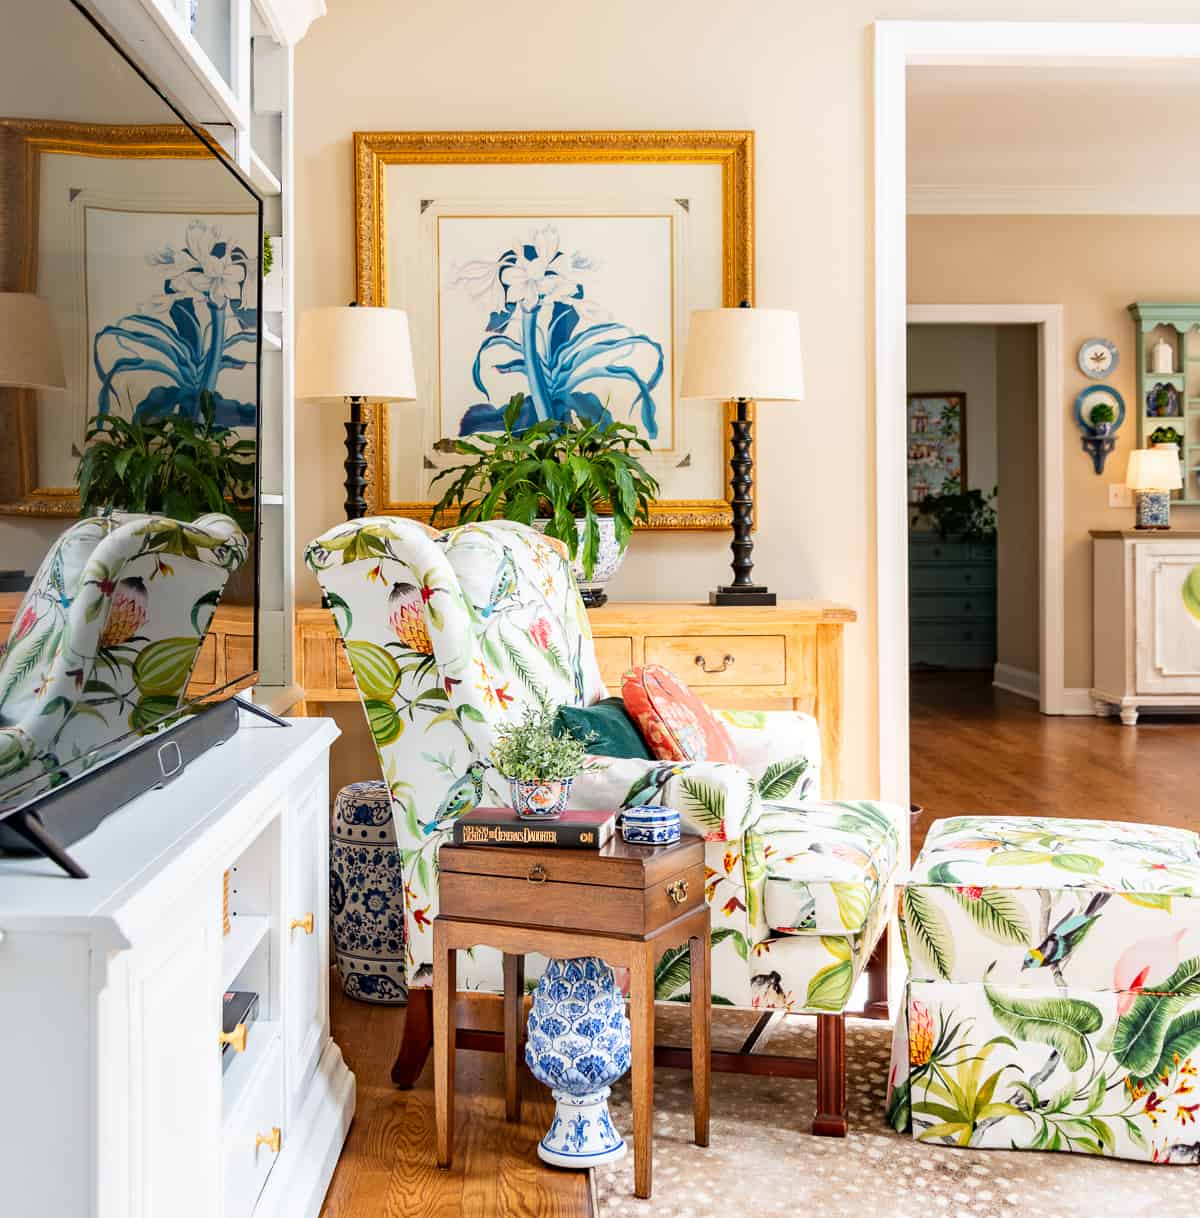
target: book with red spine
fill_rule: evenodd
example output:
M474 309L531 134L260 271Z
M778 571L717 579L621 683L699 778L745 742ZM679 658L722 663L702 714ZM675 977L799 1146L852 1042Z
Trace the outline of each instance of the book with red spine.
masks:
M453 825L453 844L457 846L479 846L560 848L598 851L613 837L617 815L616 811L567 811L554 819L537 820L521 818L510 808L480 808L459 818Z

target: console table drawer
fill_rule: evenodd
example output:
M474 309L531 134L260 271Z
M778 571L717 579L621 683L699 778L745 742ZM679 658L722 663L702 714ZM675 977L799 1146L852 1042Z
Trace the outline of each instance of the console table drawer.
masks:
M787 681L787 649L785 636L779 635L698 635L649 637L645 638L645 658L647 663L659 664L676 673L690 686L763 686L784 685Z
M627 636L594 637L595 654L602 679L612 695L620 695L623 674L633 667L633 639Z

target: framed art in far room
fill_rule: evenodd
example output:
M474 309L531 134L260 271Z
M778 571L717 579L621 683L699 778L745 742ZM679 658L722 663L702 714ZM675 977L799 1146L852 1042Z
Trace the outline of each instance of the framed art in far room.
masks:
M429 485L439 470L462 459L445 451L447 441L502 430L502 409L516 392L527 396L518 429L540 419L609 419L633 425L651 447L645 463L663 488L648 527L674 529L729 528L729 403L708 410L678 401L689 312L753 301L753 133L746 131L652 132L358 132L355 136L357 302L405 309L409 316L417 378L417 402L374 405L368 415L368 511L428 519L437 497Z
M962 392L909 393L907 403L907 432L908 503L915 507L929 495L960 492L966 487L966 395Z

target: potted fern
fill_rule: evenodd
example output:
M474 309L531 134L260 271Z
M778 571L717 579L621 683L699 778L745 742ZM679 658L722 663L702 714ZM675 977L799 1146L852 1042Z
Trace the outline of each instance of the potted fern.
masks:
M594 735L582 740L556 730L554 711L546 704L532 704L527 707L520 721L500 726L490 758L498 773L509 781L512 807L520 818L538 820L556 819L565 810L573 780L581 773L600 768L598 763L588 761L587 747Z
M651 448L632 425L616 422L547 419L518 430L525 394L513 395L503 413L504 432L439 441L437 450L462 455L469 460L439 472L431 483L448 480L430 519L456 518L460 524L500 517L536 526L567 544L585 605L594 606L605 603L604 586L620 566L636 523L649 521L649 507L659 493L659 485L646 469L638 454Z

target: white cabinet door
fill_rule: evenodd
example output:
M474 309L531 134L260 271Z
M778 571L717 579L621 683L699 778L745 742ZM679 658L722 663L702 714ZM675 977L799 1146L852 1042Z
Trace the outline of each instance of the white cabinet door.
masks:
M324 768L294 788L284 822L284 878L281 929L283 937L283 1015L285 1034L286 1082L290 1116L316 1067L328 1035L327 978L329 963L328 938L328 780Z
M130 1088L132 1179L136 1181L131 1218L210 1218L218 1212L220 1101L220 1054L218 1036L221 1024L219 969L221 938L220 874L162 912L159 933L147 943L139 943L130 960Z
M1200 546L1194 541L1135 542L1136 656L1136 688L1138 693L1200 695L1200 621L1188 612L1183 601L1183 585L1190 573L1200 566Z

